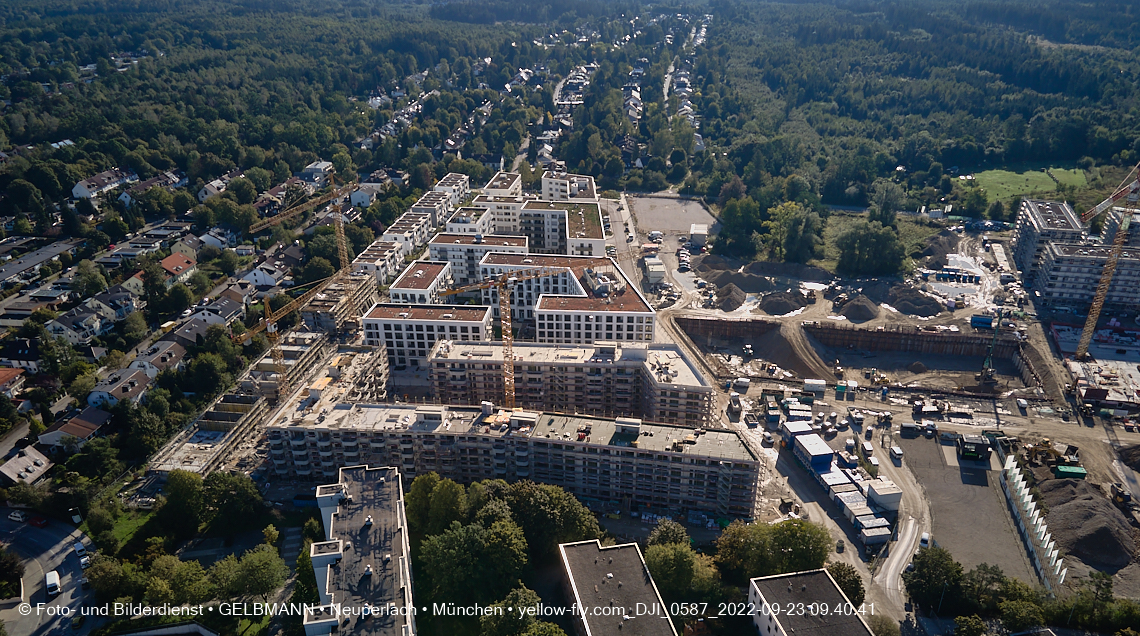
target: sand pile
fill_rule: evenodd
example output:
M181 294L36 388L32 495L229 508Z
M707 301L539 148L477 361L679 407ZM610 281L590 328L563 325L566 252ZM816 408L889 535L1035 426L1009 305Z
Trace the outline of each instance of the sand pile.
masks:
M925 249L921 252L924 259L924 265L931 269L941 269L947 265L947 254L952 253L957 253L960 237L956 234L948 230L944 230L931 238Z
M719 270L710 270L700 274L709 282L715 284L719 287L736 286L747 293L760 294L772 291L776 288L775 284L767 278L735 271Z
M1049 510L1046 519L1049 529L1057 543L1065 552L1098 569L1111 569L1123 567L1131 562L1136 546L1131 527L1122 513L1110 503L1097 487L1087 482L1067 479L1051 479L1039 483L1039 489Z
M911 372L917 374L925 373L927 371L927 367L922 363L920 361L916 361L906 368Z
M807 306L808 302L807 298L801 293L797 291L791 292L776 292L765 295L761 300L759 304L760 309L766 313L773 316L779 316L787 314Z
M734 284L728 284L727 286L719 287L717 291L717 306L722 310L728 312L738 309L746 300L746 293Z
M863 295L858 295L845 303L842 307L839 312L853 322L864 322L878 317L880 309L878 305Z
M767 332L752 342L756 356L762 359L776 364L780 367L797 375L802 378L816 378L831 379L833 375L816 351L813 340L807 336L798 322L783 324L780 329Z
M1120 448L1118 452L1121 458L1121 461L1133 469L1140 471L1140 445L1133 445Z

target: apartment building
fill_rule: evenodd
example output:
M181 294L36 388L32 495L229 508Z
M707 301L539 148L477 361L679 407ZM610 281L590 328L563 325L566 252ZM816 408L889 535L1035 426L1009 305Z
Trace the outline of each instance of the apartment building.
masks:
M451 285L451 262L421 261L413 261L393 283L389 288L388 293L392 303L441 304L440 292L448 289Z
M562 585L566 606L580 608L572 617L575 636L625 636L636 629L632 626L626 628L628 613L616 621L609 608L642 608L634 620L639 621L636 627L637 636L677 636L677 632L668 618L667 606L662 599L637 542L603 547L598 539L579 542L560 544L559 549L563 571Z
M518 212L519 234L528 236L532 253L592 256L603 256L605 252L605 238L599 205L591 202L533 200L525 203Z
M363 273L353 273L331 283L301 310L301 318L309 330L334 334L345 330L347 325L365 313L378 299L377 284L375 278Z
M409 212L429 214L432 229L442 226L449 217L454 207L451 201L451 195L445 192L429 191L424 193L418 201L411 206Z
M494 253L485 256L480 267L480 278L492 278L514 270L544 267L565 269L559 275L518 282L511 297L512 319L533 323L537 332L536 341L542 343L589 344L597 340L652 342L655 329L655 312L638 289L615 262L607 258L505 254ZM483 290L483 303L492 306L498 319L498 289Z
M534 195L497 195L484 194L474 197L471 206L484 208L491 211L493 232L497 234L519 234L519 213L528 202L538 200Z
M448 233L489 235L494 232L493 213L487 208L471 206L458 208L446 223L443 231Z
M490 179L483 189L483 194L490 196L501 196L505 197L518 196L522 196L522 186L521 175L517 173L499 171Z
M1023 200L1018 215L1011 242L1013 259L1016 266L1022 273L1023 281L1031 281L1035 278L1046 248L1050 242L1069 243L1081 243L1084 232L1079 218L1068 203L1037 200Z
M427 243L433 229L432 214L427 212L409 210L394 221L381 236L379 240L395 242L400 245L401 256L406 256L411 254Z
M1054 303L1072 303L1082 306L1091 302L1096 292L1105 263L1113 248L1111 244L1072 244L1050 243L1043 249L1043 257L1033 282L1033 287L1043 301ZM1106 305L1120 307L1137 305L1140 301L1140 248L1126 247L1121 253L1105 300Z
M360 466L341 468L334 483L318 486L316 496L326 540L310 545L310 556L317 582L318 602L305 607L302 622L306 636L323 636L336 632L347 632L369 636L415 636L416 629L410 547L402 481L397 468ZM370 614L354 617L362 608L372 608ZM350 629L344 621L352 621L356 624Z
M826 568L754 578L749 581L749 607L764 608L753 613L752 618L757 634L768 636L793 636L805 634L825 634L829 636L870 636L874 634L860 611L852 611L843 608L858 609L842 590ZM841 610L800 612L794 611L772 611L776 608L793 608L801 606L837 608Z
M378 239L355 258L352 263L353 271L372 275L376 280L378 285L385 285L395 277L403 267L405 262L400 243Z
M470 178L468 175L457 173L449 173L433 187L433 191L444 193L449 196L450 206L453 208L460 206L463 202L471 193Z
M432 261L449 261L452 266L452 276L456 285L464 285L481 281L480 264L486 254L498 252L524 255L528 253L528 239L524 236L485 236L466 234L441 233L433 237L428 245L429 257Z
M462 483L492 478L509 480L527 479L560 486L598 509L651 510L659 514L677 514L691 510L727 517L753 517L761 463L734 430L700 429L647 423L635 418L609 419L529 411L496 412L491 404L470 408L435 405L331 403L322 399L290 418L280 418L267 427L270 455L277 478L323 479L336 475L339 468L364 464L396 466L406 481L431 471Z
M428 356L438 340L470 341L481 341L492 337L492 321L490 308L481 306L415 305L393 303L375 304L362 318L365 345L386 347L389 365L401 370L409 367L426 368Z
M544 171L541 180L541 187L542 199L548 201L572 201L597 203L598 197L594 180L592 176L568 173L563 166L557 162L551 165L551 169Z
M715 402L714 388L705 381L693 364L675 344L633 344L622 346L615 342L597 342L589 346L571 346L528 343L514 343L516 404L536 410L588 414L607 417L636 416L649 421L698 427L709 425L714 420ZM500 342L465 342L441 341L432 349L426 362L430 367L433 396L445 404L501 403L503 399L502 367L503 348Z
M285 379L288 386L295 388L320 365L325 363L335 350L325 333L293 331L281 336L276 346L282 353ZM279 395L281 384L277 367L270 352L266 352L259 360L252 365L246 375L239 382L241 390L246 393L260 395L275 404L284 396Z

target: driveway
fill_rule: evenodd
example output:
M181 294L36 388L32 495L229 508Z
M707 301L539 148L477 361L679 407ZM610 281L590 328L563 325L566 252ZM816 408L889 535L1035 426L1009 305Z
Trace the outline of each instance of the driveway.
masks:
M81 589L79 581L83 577L78 558L74 553L72 545L81 540L90 549L94 548L90 539L68 524L53 519L46 527L38 528L26 523L13 522L7 518L12 509L0 508L0 537L6 548L21 557L25 566L24 585L25 603L30 604L30 615L24 616L19 607L0 611L0 617L9 636L44 636L64 630L68 633L80 634L89 632L103 622L102 617L88 616L80 630L70 630L70 618L78 613L80 607L94 603L93 591ZM56 570L60 577L62 593L51 599L47 599L44 587L45 572ZM71 610L70 616L46 615L50 612L61 612L63 607Z

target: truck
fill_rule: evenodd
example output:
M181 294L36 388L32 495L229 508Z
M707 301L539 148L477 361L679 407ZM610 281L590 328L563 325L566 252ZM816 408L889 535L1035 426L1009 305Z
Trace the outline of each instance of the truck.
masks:
M971 316L970 324L971 328L978 329L994 329L994 319L992 316L981 314L975 314Z
M816 393L822 392L826 390L826 383L820 379L805 379L803 389L805 392Z
M750 386L750 378L741 377L734 380L733 386L736 390L746 392Z

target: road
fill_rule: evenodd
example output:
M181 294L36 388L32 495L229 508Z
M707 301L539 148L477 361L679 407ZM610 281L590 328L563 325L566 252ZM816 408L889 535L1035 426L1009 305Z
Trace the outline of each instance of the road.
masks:
M29 431L29 423L25 421L17 425L10 430L0 440L0 458L7 458L12 454L16 447L16 443L21 439L27 436Z
M905 607L906 599L905 589L901 579L901 575L910 561L920 535L919 525L913 517L907 516L904 521L900 516L897 531L898 540L890 546L890 550L888 555L873 578L874 589L884 596L889 602L884 606L895 611ZM901 615L894 618L902 619Z
M38 602L58 612L60 608L68 608L76 613L81 606L92 604L94 600L93 590L83 590L78 581L83 577L78 558L74 553L73 545L81 539L88 548L92 546L90 539L68 524L53 520L45 528L37 528L29 524L13 522L6 517L12 510L0 508L0 535L7 548L22 558L25 566L24 584L25 600L32 608L31 616L23 616L17 608L1 610L0 615L9 636L44 636L62 631L78 634L87 633L104 621L101 617L86 617L81 630L70 630L70 617L37 615L36 609ZM45 573L52 570L58 571L61 581L61 594L49 601L44 590Z

